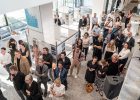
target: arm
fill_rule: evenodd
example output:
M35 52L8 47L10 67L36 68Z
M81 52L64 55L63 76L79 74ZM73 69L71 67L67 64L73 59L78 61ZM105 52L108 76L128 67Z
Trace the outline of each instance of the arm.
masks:
M11 50L13 49L11 48L9 48L9 42L7 42L7 48Z
M67 71L65 69L65 73L63 77L62 83L66 80L67 76Z
M36 69L35 75L41 77L41 74L39 74L38 69L39 66L37 64Z
M120 52L125 52L125 55L120 57L119 58L119 59L123 59L129 56L127 55L130 53L130 49L129 51L122 51Z
M36 94L37 92L38 94L38 87L37 89L38 85L36 82L34 85L34 87L32 91L30 91L30 96L35 96Z
M25 57L28 57L29 55L29 51L27 51Z
M27 59L28 58L24 58L24 62L26 69L26 73L29 74L30 73L30 69L29 71L30 67L29 63Z
M113 54L114 53L116 52L116 46L114 46Z
M17 41L15 41L16 48L17 50Z
M81 54L80 60L82 60L85 56L85 55L82 51Z
M104 72L100 74L103 78L105 76L107 72L107 68L105 68Z

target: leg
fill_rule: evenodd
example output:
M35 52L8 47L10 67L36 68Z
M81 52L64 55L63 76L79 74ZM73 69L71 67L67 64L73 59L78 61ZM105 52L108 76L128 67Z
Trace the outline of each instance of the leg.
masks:
M61 83L65 86L65 90L67 90L67 80L66 80L63 82Z
M25 100L22 90L17 90L15 89L18 94L21 98L23 100Z
M72 75L73 69L75 65L75 64L72 63L70 67L70 75Z
M39 89L41 93L43 93L41 87L41 85L42 81L40 80L37 81L38 85L38 89Z
M47 95L47 82L43 82L44 88L45 86L44 97L48 96Z
M92 36L93 42L93 46L94 44L95 40L95 36ZM93 48L94 48L95 47L93 47Z
M85 48L85 60L88 52L88 48L89 47Z
M77 66L77 70L76 75L78 75L81 65L81 63L77 65L75 66Z
M48 69L48 75L52 82L55 81L53 79L52 72L52 68Z
M9 78L10 78L10 74L11 76L9 68L12 64L11 63L5 66L7 67L5 68L9 74Z
M104 48L105 50L106 45L107 44L103 43L102 53L104 53Z

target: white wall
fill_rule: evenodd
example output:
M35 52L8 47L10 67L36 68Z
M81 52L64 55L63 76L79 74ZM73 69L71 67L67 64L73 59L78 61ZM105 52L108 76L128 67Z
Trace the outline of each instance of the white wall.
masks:
M92 3L93 5L93 0L83 0L83 6L87 6L92 7L93 6Z

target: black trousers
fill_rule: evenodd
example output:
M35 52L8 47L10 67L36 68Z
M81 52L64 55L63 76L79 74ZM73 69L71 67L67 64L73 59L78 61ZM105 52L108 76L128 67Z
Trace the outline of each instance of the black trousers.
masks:
M67 90L67 80L66 80L63 82L61 83L65 86L65 90Z
M116 46L116 50L118 47L118 55L122 49L122 46Z
M6 69L9 74L9 78L11 74L10 73L9 67L13 64L9 63L11 64L7 64L5 69Z
M87 47L83 47L83 51L85 54L85 58L86 58L88 51L88 47L86 48Z
M0 100L7 100L4 96L0 88Z
M123 64L119 69L121 73L128 59L128 57L124 59L119 60L121 61L119 62Z
M129 23L130 18L126 18L125 23L125 28L126 28L128 23Z

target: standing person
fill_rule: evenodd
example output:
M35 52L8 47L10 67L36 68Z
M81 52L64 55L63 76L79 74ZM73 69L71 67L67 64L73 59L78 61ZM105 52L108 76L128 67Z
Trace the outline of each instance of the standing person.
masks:
M94 83L95 77L95 72L98 66L97 60L99 59L97 57L93 57L92 60L88 61L87 66L89 68L87 68L85 76L86 84L90 84Z
M33 52L35 60L35 66L37 66L39 58L42 54L42 52L38 49L38 45L34 44L36 45L33 45Z
M23 90L24 92L27 96L27 100L43 100L43 99L40 92L38 88L38 86L37 82L34 81L32 76L31 75L27 75L25 78L25 83L23 87Z
M123 10L119 12L121 15L121 16L123 20L124 18L125 13L124 12L126 11Z
M26 57L30 65L30 70L33 75L33 72L31 68L32 65L31 60L29 53L29 50L27 50L24 44L20 44L20 52L23 57Z
M62 79L59 78L55 79L54 84L51 85L50 89L50 93L49 97L53 99L51 100L64 100L65 91L65 87L62 83L61 85L61 80Z
M113 40L111 40L107 45L105 49L105 54L104 58L105 60L109 58L111 58L112 54L113 56L113 53L117 52L116 51L115 41Z
M63 62L61 60L59 63L58 61L58 66L54 71L54 77L55 79L60 78L63 85L65 86L65 90L67 90L67 79L66 81L67 77L67 71L63 66Z
M83 43L83 52L85 52L85 60L86 62L86 57L87 55L90 42L89 34L87 32L84 34Z
M48 74L48 66L43 63L44 61L44 60L40 58L38 61L38 65L36 67L36 71L35 75L37 76L37 80L39 91L40 89L41 94L43 94L42 90L41 89L41 84L42 82L45 88L44 93L44 97L48 96L47 95L47 88Z
M95 24L95 21L99 22L98 21L98 17L96 17L96 13L94 13L94 17L92 17L92 30Z
M17 46L17 43L12 37L7 44L7 48L10 49L10 53L12 62L13 65L14 63L14 54L16 50Z
M104 33L105 33L110 29L108 28L112 28L113 24L112 20L111 22L111 17L108 17L106 21L105 20L104 29Z
M90 38L92 34L92 33L90 29L90 25L87 25L87 28L83 30L85 31L83 32L87 32L89 35ZM81 36L84 37L84 35Z
M112 23L114 20L114 11L111 11L110 15L109 13L108 15L108 19L110 16Z
M98 39L99 36L101 32L100 27L99 29L98 24L95 24L95 26L92 31L93 35L92 34L93 46L94 44Z
M132 32L131 28L131 24L127 24L127 28L124 29L123 34L126 38L128 33L128 32Z
M100 61L102 57L102 51L103 41L101 40L104 38L100 36L98 39L98 41L96 41L94 45L93 56L91 57L97 57L98 59L98 61Z
M119 68L120 70L120 72L122 72L125 65L128 59L130 51L129 46L129 44L128 43L124 43L124 47L119 54L119 57L120 61L123 65ZM125 67L125 69L126 69L126 68Z
M112 31L115 37L114 38L115 40L118 34L119 28L120 30L119 24L116 24L116 25L113 29Z
M25 74L23 75L28 75L30 72L30 66L28 61L26 57L22 56L18 50L16 50L15 53L14 61L14 65L18 68L18 71L22 71L21 72Z
M110 41L110 40L114 39L114 34L112 32L112 27L111 29L110 27L109 32L105 32L103 36L103 41L104 39L103 46L103 52L104 54L104 50L106 46Z
M102 90L103 92L104 85L106 74L108 69L106 61L102 59L100 62L100 64L97 69L97 74L96 75L94 84L97 86L96 92L100 91L99 92L99 93L102 97L103 95Z
M81 51L83 51L83 40L82 39L78 39L77 44L76 42L75 49L78 45L79 46Z
M130 47L130 52L132 48L133 48L135 44L135 40L132 36L132 32L128 32L127 36L124 40L124 44L125 42L129 42L128 43ZM124 45L123 43L122 45Z
M20 72L16 66L12 65L9 67L9 68L11 75L11 81L13 81L14 87L19 96L20 96L21 100L25 100L24 95L24 93L22 89L23 89L23 86L25 82L25 77L24 73ZM26 96L26 95L25 94L25 96Z
M100 29L104 29L104 25L106 20L106 14L104 14L101 18L101 22Z
M113 25L115 28L118 23L120 27L122 27L122 23L119 17L117 17Z
M118 32L118 34L115 41L117 42L115 42L116 48L117 49L118 47L118 55L121 50L122 50L122 46L124 39L124 34L123 36L121 28Z
M53 58L51 54L49 53L49 49L46 47L44 47L43 50L43 54L44 64L48 66L48 75L52 82L53 82L52 70L52 66Z
M8 53L6 53L6 48L4 47L1 48L0 61L3 66L3 68L5 68L9 74L9 76L7 80L10 80L10 76L11 76L9 68L12 64L11 61L11 55Z
M75 77L76 79L79 72L81 66L81 62L84 57L85 57L84 53L80 51L80 47L78 45L75 50L73 52L73 61L70 68L70 72L69 76L72 75L73 70L74 66L77 66L77 71Z
M101 19L104 15L105 13L103 10L102 13L100 16Z
M126 29L127 25L129 22L132 16L132 12L131 9L126 17L125 23L125 27Z
M90 17L88 13L86 18L85 18L88 26L89 24L90 26Z
M55 19L55 24L58 24L56 25L61 26L61 22L59 18L59 15L57 15L57 19Z
M70 68L71 64L71 63L70 59L67 57L65 52L63 52L62 51L61 56L58 60L57 62L63 61L61 62L63 62L63 67L67 70L67 74ZM58 62L57 64L58 67Z
M20 40L18 41L19 45L24 44L27 51L28 49L29 51L29 47L27 42Z

